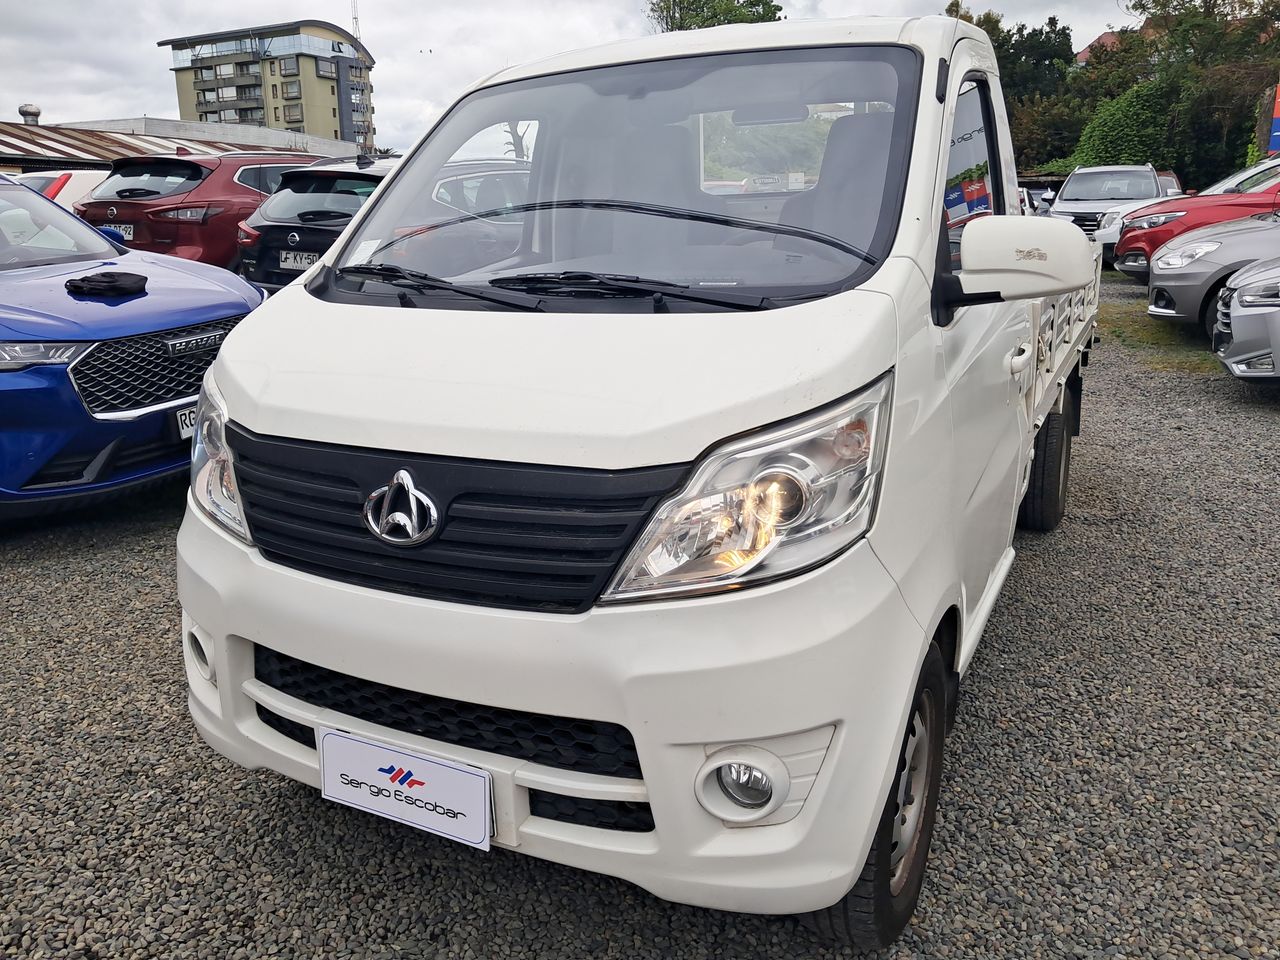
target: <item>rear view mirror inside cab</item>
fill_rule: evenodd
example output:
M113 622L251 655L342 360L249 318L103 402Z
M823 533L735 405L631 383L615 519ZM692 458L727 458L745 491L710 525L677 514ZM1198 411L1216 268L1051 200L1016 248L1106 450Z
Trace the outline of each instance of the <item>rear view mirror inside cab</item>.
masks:
M803 103L774 103L741 107L733 111L731 119L734 126L753 126L799 122L809 119L810 115L809 107Z

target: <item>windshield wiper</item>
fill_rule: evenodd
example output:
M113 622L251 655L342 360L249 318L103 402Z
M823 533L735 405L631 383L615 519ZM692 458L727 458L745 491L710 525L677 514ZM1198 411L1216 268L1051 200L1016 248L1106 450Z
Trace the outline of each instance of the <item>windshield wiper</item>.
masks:
M393 264L379 263L364 263L338 268L334 275L340 278L349 277L374 279L394 286L420 291L441 290L456 293L477 299L527 311L542 311L544 302L539 298L515 293L505 293L459 284L418 271L403 268ZM401 296L400 301L403 306L413 306L412 300Z
M555 295L557 291L605 290L644 295L655 295L747 310L767 310L775 305L767 298L736 293L729 291L705 291L688 285L627 275L605 274L583 271L525 273L495 277L489 281L490 285L502 288L535 288L549 295Z
M351 219L352 213L335 210L317 209L315 210L307 210L296 214L296 219L302 222L309 222L324 219Z
M160 191L152 189L139 187L137 188L124 188L120 189L115 192L116 197L120 199L133 199L159 195Z
M476 220L493 219L516 213L561 209L595 209L631 212L686 221L701 222L809 240L838 249L859 259L871 266L877 266L878 259L866 251L841 239L806 228L717 214L691 209L622 200L590 199L572 199L515 204L467 214L422 227L388 241L374 251L373 256L396 244L447 227Z

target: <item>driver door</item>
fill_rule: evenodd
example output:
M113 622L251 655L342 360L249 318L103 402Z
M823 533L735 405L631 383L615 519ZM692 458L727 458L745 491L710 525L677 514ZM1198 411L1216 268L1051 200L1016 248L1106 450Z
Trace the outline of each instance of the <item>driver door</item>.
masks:
M960 307L937 316L951 401L956 461L951 494L966 612L972 615L1009 547L1027 455L1029 434L1026 395L1031 383L1031 366L1025 355L1034 348L1029 302L1016 301ZM966 67L960 44L952 66L952 76L961 78L948 95L953 123L946 166L944 234L940 237L939 272L964 272L958 249L966 224L986 215L1020 215L1010 147L999 132L1006 129L997 81L985 69L969 63Z

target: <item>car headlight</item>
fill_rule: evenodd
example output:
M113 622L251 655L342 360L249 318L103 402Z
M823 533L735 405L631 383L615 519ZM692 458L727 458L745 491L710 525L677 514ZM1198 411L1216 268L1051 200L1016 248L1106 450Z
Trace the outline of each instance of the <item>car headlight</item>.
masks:
M1102 217L1099 224L1099 229L1105 230L1111 227L1123 216L1117 212L1107 212Z
M893 375L889 374L833 409L729 443L708 454L681 492L660 507L627 556L601 602L612 602L731 589L801 572L833 557L859 539L871 525L887 434Z
M1221 246L1219 242L1203 242L1189 244L1166 253L1157 258L1156 263L1158 267L1168 270L1176 270L1184 267Z
M93 344L89 343L50 343L0 342L0 371L14 371L37 365L47 365L68 364L83 354Z
M1149 229L1163 225L1185 215L1186 211L1179 211L1137 217L1123 221L1126 229Z
M1241 305L1251 307L1269 307L1280 306L1280 281L1273 280L1247 285L1239 288L1236 295Z
M206 376L197 407L191 466L191 488L194 500L207 515L246 543L252 543L240 504L232 453L225 440L225 429L227 416L225 404L211 376Z

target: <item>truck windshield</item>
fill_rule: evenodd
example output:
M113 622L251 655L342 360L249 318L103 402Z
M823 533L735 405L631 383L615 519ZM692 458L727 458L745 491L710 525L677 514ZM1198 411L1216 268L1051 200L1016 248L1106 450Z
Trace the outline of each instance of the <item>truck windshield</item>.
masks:
M1059 200L1064 201L1117 201L1152 199L1162 195L1157 178L1153 172L1141 170L1137 171L1086 171L1073 173L1063 187Z
M453 108L403 166L350 237L337 259L332 283L344 295L392 303L404 301L405 272L447 282L415 289L414 306L459 306L459 287L535 295L549 308L634 311L637 298L661 299L665 284L671 309L708 310L751 304L771 305L838 292L865 280L889 251L900 212L920 76L919 54L897 46L847 46L735 53L616 65L501 84L472 93ZM491 300L470 299L467 305L488 309L516 309ZM383 264L402 271L366 269Z

